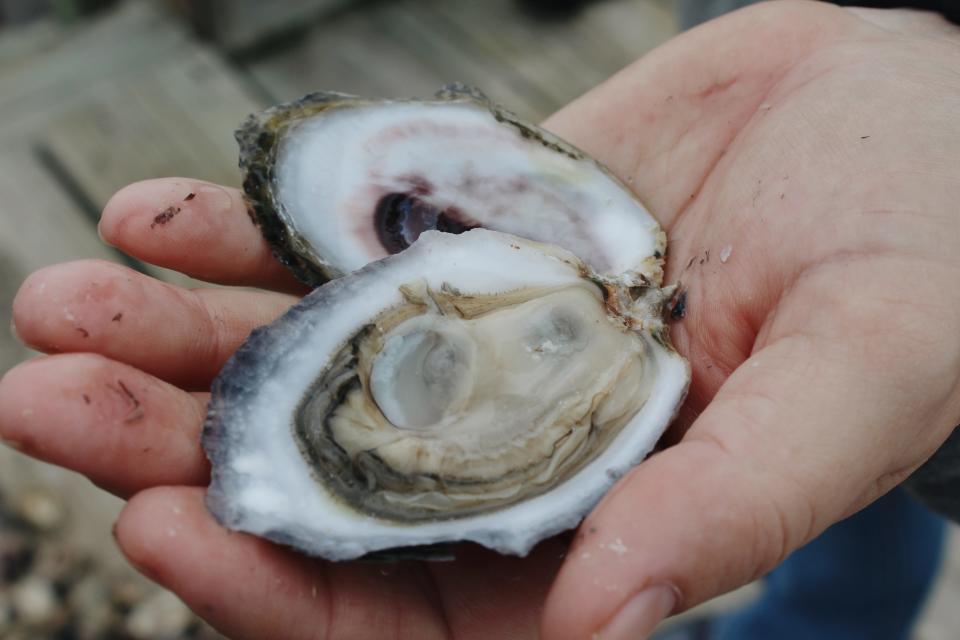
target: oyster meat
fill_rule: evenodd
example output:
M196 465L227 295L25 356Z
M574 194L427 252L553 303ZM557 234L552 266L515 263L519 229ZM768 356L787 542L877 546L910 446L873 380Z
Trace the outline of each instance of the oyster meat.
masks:
M670 346L661 315L670 290L660 289L665 238L654 220L627 189L581 152L494 106L471 90L455 89L427 102L372 101L335 94L317 94L253 117L239 132L252 214L279 256L309 283L331 278L270 326L255 330L224 368L215 382L202 442L214 468L206 504L222 524L334 560L437 549L438 545L470 540L504 553L525 554L537 541L576 525L617 478L647 455L680 406L689 380L689 366Z

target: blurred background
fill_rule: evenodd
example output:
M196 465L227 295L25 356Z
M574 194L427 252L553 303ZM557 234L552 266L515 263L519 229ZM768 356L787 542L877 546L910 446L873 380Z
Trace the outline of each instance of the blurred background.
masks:
M82 257L115 260L179 285L197 284L178 274L139 263L101 244L95 228L101 210L110 195L128 183L145 178L184 175L239 186L233 128L251 111L319 89L395 97L428 96L443 84L456 80L474 84L527 119L539 120L676 33L678 25L672 0L523 1L519 0L273 0L0 0L0 326L9 326L11 302L23 277L41 266ZM77 475L39 463L0 446L0 638L7 640L130 638L218 638L174 597L139 577L116 552L109 529L121 504ZM960 545L954 529L947 561L915 637L924 640L953 640L960 635ZM0 373L32 354L5 331L0 332ZM757 590L750 587L708 606L722 608L748 600Z

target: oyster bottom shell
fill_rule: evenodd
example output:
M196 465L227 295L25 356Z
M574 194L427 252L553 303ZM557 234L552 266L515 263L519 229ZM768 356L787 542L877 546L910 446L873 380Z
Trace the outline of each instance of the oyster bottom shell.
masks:
M562 249L490 231L476 230L457 236L428 231L411 248L322 286L268 327L256 330L226 365L215 383L202 443L214 466L207 504L221 523L336 561L389 550L469 540L504 553L525 555L538 540L575 526L619 477L647 455L678 409L690 378L686 362L669 347L661 320L662 290L595 274L581 261Z

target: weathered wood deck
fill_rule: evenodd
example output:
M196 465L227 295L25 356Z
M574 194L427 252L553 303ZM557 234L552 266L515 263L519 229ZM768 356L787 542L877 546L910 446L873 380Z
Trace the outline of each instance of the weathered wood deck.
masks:
M0 33L0 326L9 326L10 303L20 281L30 271L55 262L92 257L123 261L172 282L191 285L189 278L126 259L100 242L94 226L102 206L115 190L135 180L166 175L188 175L228 184L238 184L233 128L249 112L267 103L293 98L314 89L333 89L367 95L425 96L453 79L472 83L528 118L539 119L669 37L674 29L669 0L610 0L592 6L572 22L541 22L519 13L511 0L470 1L402 0L395 2L363 3L309 28L286 47L231 61L193 39L182 23L145 2L128 2L116 11L69 30L45 22L20 31ZM14 492L33 485L49 486L65 495L74 515L70 538L111 564L121 565L108 532L119 503L69 473L31 461L0 447L0 492ZM953 604L960 595L960 543L954 534L950 559L917 636L926 640L948 640L960 636L960 610ZM30 354L5 333L0 336L0 373Z

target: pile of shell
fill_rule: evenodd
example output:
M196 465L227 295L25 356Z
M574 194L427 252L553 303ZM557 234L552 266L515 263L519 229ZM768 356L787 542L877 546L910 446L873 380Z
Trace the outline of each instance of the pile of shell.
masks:
M193 639L214 640L222 637L201 622L172 594L147 584L128 573L111 572L63 539L67 521L67 511L58 496L46 490L26 490L7 499L0 495L0 638L7 640L167 640Z

